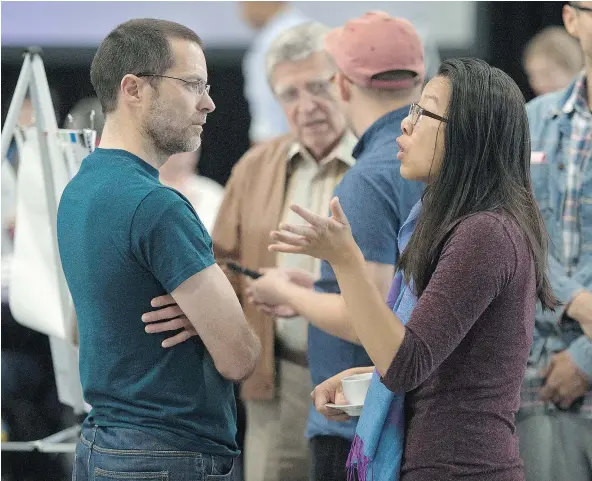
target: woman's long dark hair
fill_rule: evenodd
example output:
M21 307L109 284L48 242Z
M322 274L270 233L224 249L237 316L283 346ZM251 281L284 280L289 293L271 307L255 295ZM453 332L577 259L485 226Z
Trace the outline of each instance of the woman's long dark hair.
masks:
M461 58L447 60L441 64L437 75L448 80L452 89L444 132L444 154L440 173L434 181L427 186L423 196L423 207L414 232L397 265L403 270L407 282L413 280L417 296L421 295L427 286L434 271L447 238L462 219L473 213L487 211L501 211L513 218L523 231L529 243L535 262L537 296L545 309L553 309L559 304L551 289L547 274L548 236L544 222L532 193L530 173L531 143L523 96L514 81L503 72L478 59Z

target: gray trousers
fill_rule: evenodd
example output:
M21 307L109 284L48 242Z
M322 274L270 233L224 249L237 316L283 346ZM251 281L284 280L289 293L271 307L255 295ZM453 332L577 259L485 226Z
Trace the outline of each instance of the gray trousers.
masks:
M517 423L517 430L520 440L520 454L524 461L526 481L592 481L592 421L570 413L557 411L552 413L529 416Z
M246 401L247 425L245 440L245 481L308 481L311 459L308 441L305 437L305 433L311 399L312 385L308 369L281 359L278 364L278 373L279 381L276 399L269 401Z

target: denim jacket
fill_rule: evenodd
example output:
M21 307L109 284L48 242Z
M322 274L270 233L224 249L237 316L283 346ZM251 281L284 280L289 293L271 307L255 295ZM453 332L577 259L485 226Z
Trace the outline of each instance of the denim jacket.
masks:
M584 288L592 291L592 161L588 162L579 197L580 257L575 269L569 277L566 270L558 259L562 259L563 243L561 220L566 190L566 163L570 139L573 111L565 112L564 106L572 93L576 82L574 81L567 89L539 97L528 103L527 108L533 152L543 152L547 162L531 162L531 173L534 193L544 219L550 237L549 276L554 292L565 305L576 292ZM556 312L542 312L539 305L530 362L532 366L540 363L541 357L567 348L578 368L592 380L592 340L584 336L579 326L561 327L559 321L564 312L564 307L558 308Z

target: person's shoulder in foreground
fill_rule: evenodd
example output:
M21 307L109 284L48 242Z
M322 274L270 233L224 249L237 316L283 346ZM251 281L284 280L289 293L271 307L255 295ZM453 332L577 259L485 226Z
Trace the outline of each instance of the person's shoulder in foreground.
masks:
M524 232L513 218L507 213L500 211L484 211L472 214L466 217L459 222L452 234L453 238L471 239L479 244L492 246L505 244L508 246L516 246L517 241L524 242ZM508 255L508 251L507 252L491 253L494 255ZM480 238L480 234L488 233L489 235Z
M457 224L444 244L435 272L419 300L407 325L403 342L382 381L392 392L405 392L413 416L406 432L404 471L410 469L409 479L440 479L447 468L436 468L434 463L446 459L452 472L470 479L522 480L517 441L511 429L518 406L520 385L525 368L532 336L536 298L536 284L534 264L526 237L519 225L507 214L495 212L479 212L466 217ZM411 473L421 467L422 475L414 477ZM433 444L434 449L425 452L426 443ZM449 403L450 393L454 393L455 402ZM460 415L464 423L456 422Z
M503 285L511 280L517 272L519 264L532 267L532 256L525 232L508 213L497 211L486 211L472 214L461 220L451 234L442 251L442 258L447 255L463 258L475 263L481 263L481 266L475 266L475 272L483 274L484 270L482 266L488 266L492 277L496 277L499 283L497 293L501 292ZM455 266L449 264L450 267L462 269L461 265Z

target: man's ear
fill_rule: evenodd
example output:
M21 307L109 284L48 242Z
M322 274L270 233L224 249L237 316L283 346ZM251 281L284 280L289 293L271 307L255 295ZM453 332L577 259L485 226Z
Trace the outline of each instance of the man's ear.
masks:
M352 83L346 76L339 72L335 76L335 80L337 88L338 93L340 97L344 102L348 102L351 98Z
M568 33L574 38L579 39L578 24L578 17L577 19L578 12L576 12L574 8L566 4L563 7L562 14L564 25Z
M121 81L119 94L120 96L120 102L130 105L136 105L140 103L142 99L144 83L143 79L131 74L126 74Z

